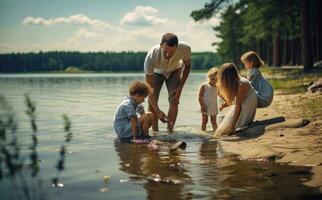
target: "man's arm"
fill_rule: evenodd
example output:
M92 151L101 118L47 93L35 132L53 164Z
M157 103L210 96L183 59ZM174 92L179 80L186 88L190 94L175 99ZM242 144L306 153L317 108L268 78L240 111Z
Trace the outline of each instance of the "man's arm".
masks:
M154 91L151 92L153 93L149 96L148 100L152 107L153 107L154 111L159 112L160 110L156 101L155 94L154 96ZM146 81L153 89L154 76L153 74L146 74Z
M167 118L164 112L160 110L159 106L158 105L157 101L154 94L154 92L153 90L151 95L150 95L148 100L151 105L153 109L156 113L158 117L163 123L166 122L167 122ZM154 75L154 74L146 74L146 81L153 89Z
M189 60L183 61L184 65L184 69L180 85L181 90L183 88L186 81L189 75L191 68L191 59L187 59Z
M188 59L183 61L184 65L184 69L180 83L180 84L176 92L176 100L175 100L178 104L179 100L179 99L181 95L182 90L189 75L191 67L191 59Z

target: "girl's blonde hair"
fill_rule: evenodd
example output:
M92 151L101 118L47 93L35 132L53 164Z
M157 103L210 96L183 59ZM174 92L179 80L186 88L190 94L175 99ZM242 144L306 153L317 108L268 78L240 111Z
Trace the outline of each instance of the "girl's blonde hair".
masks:
M216 67L212 67L214 68L209 69L207 73L207 76L209 80L209 77L216 76L218 75L218 68Z
M240 80L239 73L238 75L237 67L232 63L225 63L219 68L218 77L218 81L217 86L219 94L224 100L228 105L232 105L238 92L238 88Z
M245 53L241 56L241 61L243 61L248 60L246 61L251 62L253 63L253 67L259 68L264 65L264 63L261 59L260 57L256 52L252 51L249 51Z

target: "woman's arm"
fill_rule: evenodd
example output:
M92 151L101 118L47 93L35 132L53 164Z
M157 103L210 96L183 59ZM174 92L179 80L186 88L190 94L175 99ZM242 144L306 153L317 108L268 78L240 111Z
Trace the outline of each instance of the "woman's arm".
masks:
M131 129L133 137L133 140L136 140L137 138L137 120L139 120L135 117L131 117Z
M248 92L250 86L247 84L241 84L238 88L238 93L237 93L235 109L232 124L231 131L234 132L236 124L238 120L242 110L242 104L244 100L246 95Z

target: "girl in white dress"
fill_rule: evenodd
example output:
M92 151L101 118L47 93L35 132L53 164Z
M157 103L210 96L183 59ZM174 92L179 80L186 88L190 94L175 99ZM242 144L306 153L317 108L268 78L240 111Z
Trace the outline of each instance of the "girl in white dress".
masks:
M217 103L217 86L216 88L217 78L218 68L214 67L208 71L208 81L202 84L199 91L199 102L201 109L202 116L202 120L201 129L206 132L206 128L209 116L210 116L211 123L212 125L213 131L215 131L217 127L216 118L217 112L218 114Z
M246 126L253 121L256 113L257 103L257 97L256 93L254 89L250 84L248 80L240 77L237 70L236 66L232 63L224 63L220 68L218 72L218 93L222 98L225 102L219 108L220 112L224 113L222 120L218 121L218 127L215 132L214 136L227 135L234 133L236 129L245 127Z

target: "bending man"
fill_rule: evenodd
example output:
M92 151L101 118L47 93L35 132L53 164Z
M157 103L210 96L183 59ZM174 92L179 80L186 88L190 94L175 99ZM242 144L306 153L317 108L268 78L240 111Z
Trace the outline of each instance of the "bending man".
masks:
M151 48L145 57L144 68L146 75L146 82L150 84L153 89L153 93L149 99L149 110L155 115L155 119L159 119L163 122L169 123L167 127L169 132L173 132L173 128L177 117L179 100L185 83L189 75L191 66L191 48L185 42L178 42L178 39L176 35L171 33L165 33L162 38L161 43ZM168 115L166 116L164 112L159 109L158 102L160 91L164 82L167 84L169 107ZM158 131L158 120L156 120L152 126L154 131Z

